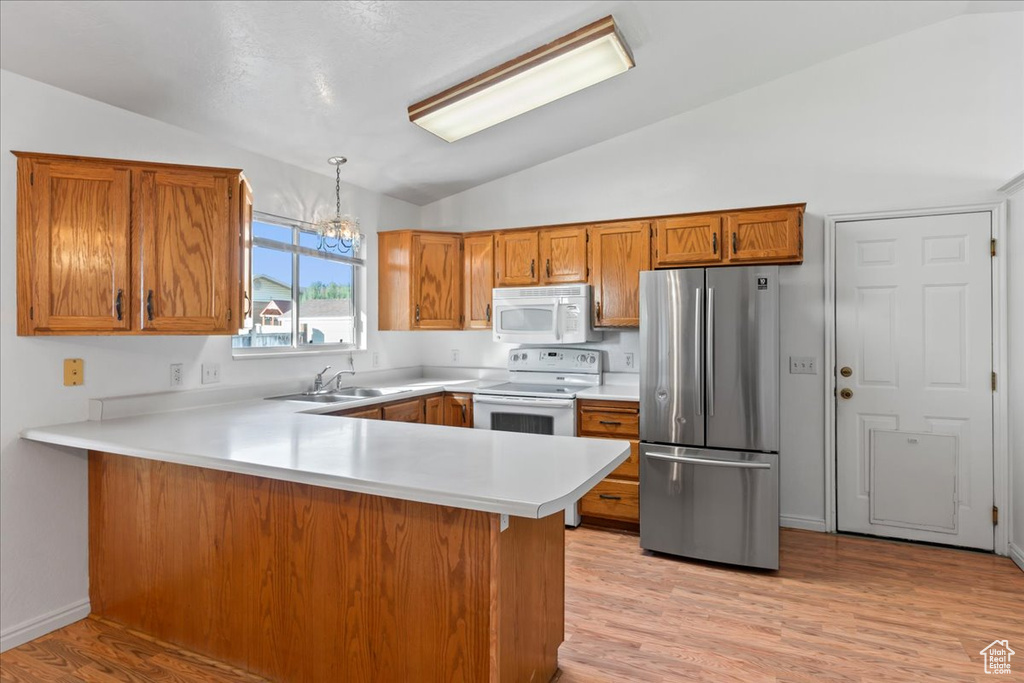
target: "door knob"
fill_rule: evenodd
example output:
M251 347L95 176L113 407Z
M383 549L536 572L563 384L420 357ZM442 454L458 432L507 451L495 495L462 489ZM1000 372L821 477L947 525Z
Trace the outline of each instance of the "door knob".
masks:
M853 374L852 368L848 367L849 366L845 366L841 368L840 373L843 377L849 377Z
M840 397L844 399L848 399L852 398L853 394L852 390L848 388L845 388L840 391Z

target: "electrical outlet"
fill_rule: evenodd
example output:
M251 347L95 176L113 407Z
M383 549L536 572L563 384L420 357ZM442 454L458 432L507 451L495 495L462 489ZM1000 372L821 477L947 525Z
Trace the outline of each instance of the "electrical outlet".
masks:
M183 363L175 363L170 365L170 386L175 387L183 385Z
M809 374L813 375L817 373L816 359L813 357L798 357L792 356L790 359L790 374Z
M635 354L632 352L627 352L623 355L625 355L625 364L626 368L631 369L635 368Z
M207 384L218 383L220 380L220 367L219 363L204 363L202 366L202 384Z
M451 349L451 362L457 364L460 362L460 349Z
M378 352L373 352L372 355L372 367L376 368L379 367L380 360Z

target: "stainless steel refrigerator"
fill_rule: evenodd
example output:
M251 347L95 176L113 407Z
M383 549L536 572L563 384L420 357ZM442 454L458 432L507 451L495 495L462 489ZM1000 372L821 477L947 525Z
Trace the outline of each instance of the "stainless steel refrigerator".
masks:
M778 569L779 392L779 269L776 265L647 271L641 273L640 358L640 540L642 548L687 557L769 569Z

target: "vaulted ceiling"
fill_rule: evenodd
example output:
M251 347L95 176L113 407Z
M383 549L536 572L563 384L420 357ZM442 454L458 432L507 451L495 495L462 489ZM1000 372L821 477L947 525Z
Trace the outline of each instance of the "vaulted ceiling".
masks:
M25 2L6 0L0 6L0 67L7 70L318 172L333 174L326 157L341 153L351 160L344 170L344 180L420 205L725 97L851 50L967 12L1005 9L1021 3L953 2L592 2ZM407 121L406 106L607 14L613 14L636 57L635 70L453 144L446 143Z

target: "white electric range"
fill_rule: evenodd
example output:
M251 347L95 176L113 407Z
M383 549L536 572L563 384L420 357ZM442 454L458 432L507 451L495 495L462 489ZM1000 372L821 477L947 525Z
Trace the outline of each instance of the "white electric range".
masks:
M600 385L602 380L601 353L592 350L557 347L530 347L510 350L508 360L510 381L474 393L474 428L565 436L576 436L576 421L575 398L578 391ZM575 505L566 509L566 525L579 526L579 516Z

